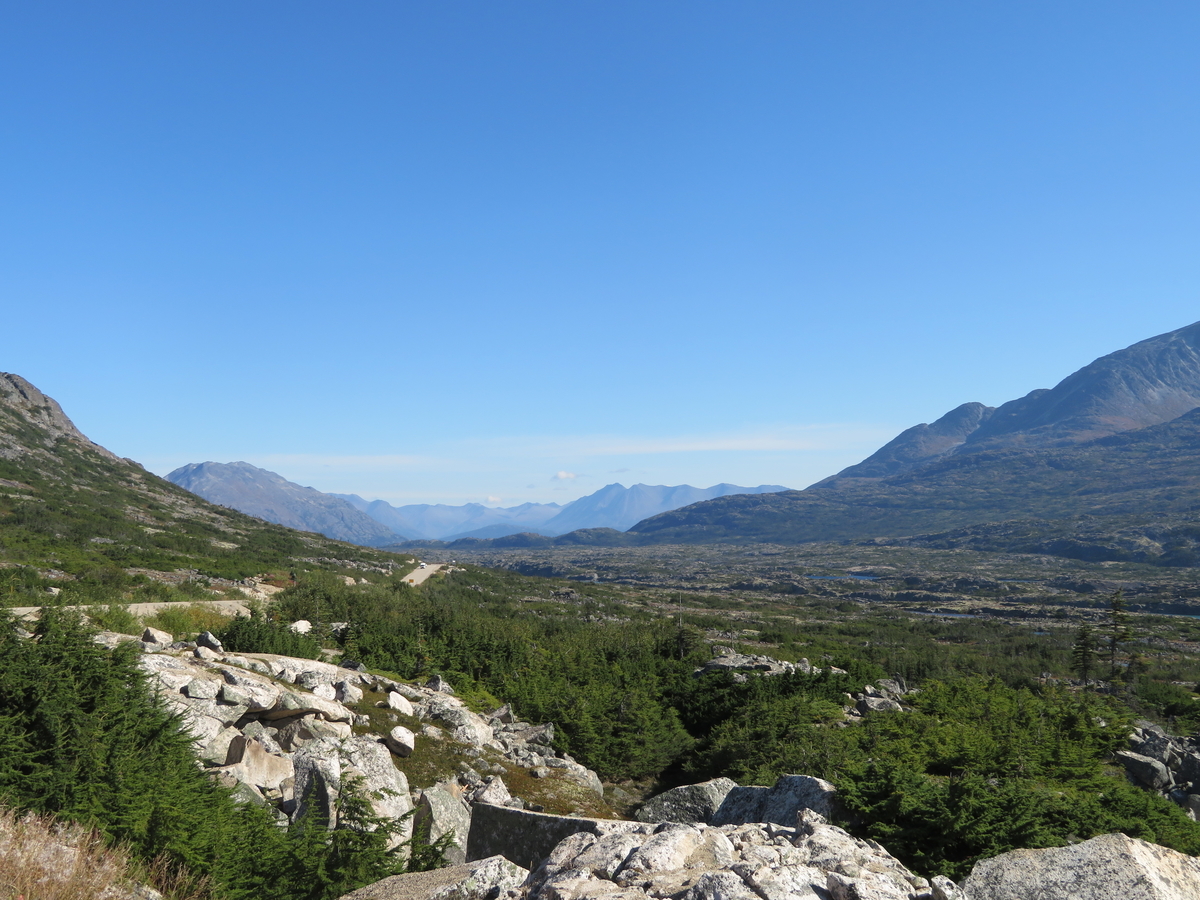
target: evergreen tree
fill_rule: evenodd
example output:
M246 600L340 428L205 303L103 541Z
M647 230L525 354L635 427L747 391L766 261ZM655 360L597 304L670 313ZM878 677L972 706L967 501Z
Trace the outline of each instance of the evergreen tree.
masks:
M1121 646L1131 640L1133 636L1129 615L1126 608L1122 590L1118 589L1111 598L1110 605L1109 620L1107 624L1108 633L1108 658L1110 669L1110 677L1115 678L1117 674L1117 665Z
M1094 629L1085 621L1078 629L1071 653L1072 670L1087 684L1096 659L1096 646Z

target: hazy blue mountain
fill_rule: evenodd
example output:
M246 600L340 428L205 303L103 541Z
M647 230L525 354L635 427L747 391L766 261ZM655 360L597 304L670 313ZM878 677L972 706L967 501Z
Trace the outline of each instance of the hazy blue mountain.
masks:
M167 480L211 502L287 527L320 534L330 538L368 546L383 546L403 539L394 531L338 497L290 482L279 475L244 462L223 463L205 462L181 467L166 475Z
M396 507L382 500L368 501L355 494L333 494L391 529L418 539L446 539L452 536L476 536L475 531L489 530L488 538L528 531L538 532L543 524L558 515L565 507L556 503L543 504L529 503L507 508L488 507L475 503L453 506L441 504L415 504Z
M382 523L417 540L439 540L450 541L467 538L491 539L526 533L556 536L582 528L608 528L624 530L644 518L706 499L738 493L759 493L787 490L781 486L742 487L723 483L704 489L690 486L652 486L640 484L627 488L614 482L592 494L564 505L528 503L508 508L487 507L475 503L458 506L418 504L395 507L380 500L368 501L357 495L333 495L345 500Z
M788 490L779 485L761 485L757 487L744 487L723 483L707 488L698 488L687 485L671 486L636 484L628 488L618 483L613 483L568 505L562 512L545 523L538 531L548 535L559 535L579 529L606 528L624 531L645 518L702 501L733 494L757 494Z

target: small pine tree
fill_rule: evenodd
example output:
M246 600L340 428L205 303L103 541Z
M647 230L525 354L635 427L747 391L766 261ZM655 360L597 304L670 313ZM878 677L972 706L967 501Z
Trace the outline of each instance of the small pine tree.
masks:
M1133 636L1129 615L1126 608L1122 590L1118 589L1110 600L1109 620L1107 625L1108 633L1108 658L1111 678L1116 678L1118 659L1122 645L1130 641Z
M1072 671L1080 677L1086 684L1089 680L1090 675L1095 663L1096 655L1096 645L1094 629L1085 621L1078 629L1071 653Z

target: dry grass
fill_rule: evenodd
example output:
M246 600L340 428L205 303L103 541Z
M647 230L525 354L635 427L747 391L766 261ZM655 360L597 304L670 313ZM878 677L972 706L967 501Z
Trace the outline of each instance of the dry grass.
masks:
M74 824L59 822L52 817L29 814L21 817L9 810L0 810L0 900L157 900L163 895L137 882L146 880L157 881L161 886L180 886L179 879L171 877L166 867L141 879L134 879L132 865L124 853L107 847L97 831ZM169 893L181 900L200 895L186 891ZM165 885L156 875L176 885Z

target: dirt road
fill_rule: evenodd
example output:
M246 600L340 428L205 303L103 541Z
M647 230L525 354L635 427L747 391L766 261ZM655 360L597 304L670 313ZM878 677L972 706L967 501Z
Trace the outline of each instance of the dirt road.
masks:
M249 615L249 610L246 601L225 599L189 601L169 601L127 604L128 611L138 617L150 617L165 608L190 605L194 602L206 605L225 615ZM438 571L444 567L440 564L429 564L424 568L417 568L404 577L406 583L417 585L421 584ZM30 620L36 619L42 607L38 606L13 607L9 610L16 618ZM86 607L68 607L75 609L86 609Z
M417 585L422 583L445 566L441 564L429 564L422 568L418 568L409 573L404 579L405 583Z

